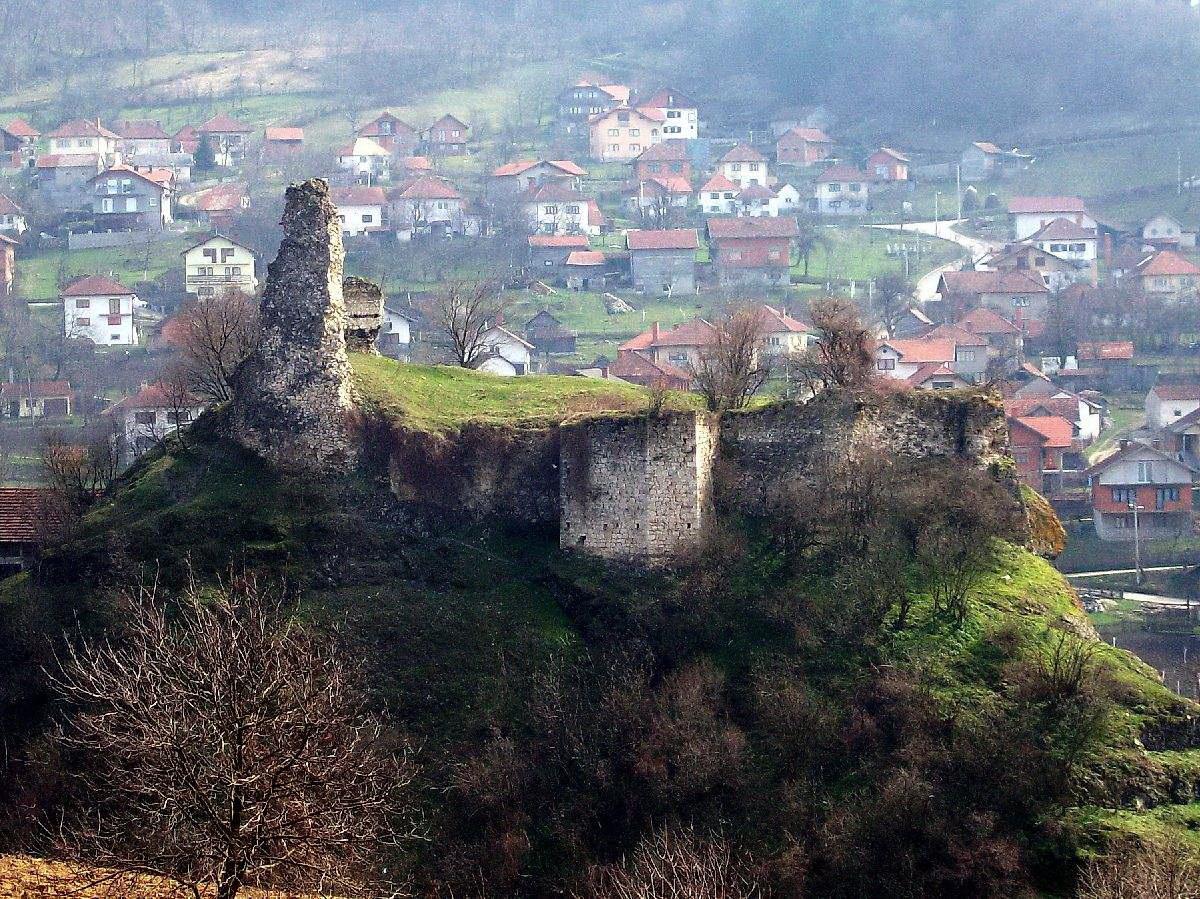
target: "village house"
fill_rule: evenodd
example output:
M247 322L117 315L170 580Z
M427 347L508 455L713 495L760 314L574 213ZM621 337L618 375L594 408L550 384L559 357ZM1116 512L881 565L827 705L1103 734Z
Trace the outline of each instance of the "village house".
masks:
M1082 341L1077 344L1076 355L1080 369L1094 369L1098 371L1101 380L1108 389L1130 388L1133 384L1133 368L1134 346L1132 341Z
M330 189L330 198L337 208L344 238L353 238L369 234L379 233L385 230L384 211L387 206L387 198L383 189L376 186L365 186L337 187Z
M1087 211L1084 201L1080 197L1062 196L1019 196L1011 199L1007 207L1015 240L1020 241L1028 240L1056 219L1063 219L1095 235L1097 224Z
M251 126L239 121L224 113L219 113L195 128L197 139L208 138L219 166L230 166L244 158L249 146L249 139L254 130Z
M1016 149L1005 151L992 142L975 142L961 154L959 170L963 181L983 181L1006 178L1027 168L1032 161L1033 157Z
M1062 490L1065 465L1065 455L1072 449L1074 428L1071 422L1059 416L1009 416L1007 420L1012 454L1018 478L1023 484L1044 495L1051 496Z
M17 244L15 240L0 233L0 297L12 296L15 273L15 248Z
M784 184L777 189L755 186L749 186L738 191L735 211L736 215L749 217L776 216L795 213L801 206L799 190L789 184Z
M0 492L0 574L6 577L20 572L31 564L42 545L53 538L62 524L62 506L59 491L46 487L1 487Z
M752 186L769 187L772 182L766 157L753 148L740 143L728 151L719 161L718 172L740 188Z
M352 143L337 150L335 154L336 164L341 171L352 174L358 182L369 185L377 181L389 181L392 158L391 153L370 138L358 137Z
M394 157L392 164L392 174L400 180L405 181L434 173L432 162L427 156L407 156L405 157Z
M657 177L677 177L690 182L693 175L693 167L685 145L682 141L675 139L666 139L660 143L645 149L633 162L635 180L640 181Z
M268 126L264 131L263 154L264 161L276 163L284 162L299 155L304 150L304 129L300 127L288 126Z
M393 359L406 360L410 358L411 348L419 324L418 315L412 310L399 307L385 301L379 334L376 339L376 346L381 354Z
M49 204L58 210L78 210L90 205L89 181L103 169L103 156L87 153L66 155L52 154L38 157L35 163L35 186L44 196Z
M533 278L546 283L564 283L566 278L565 264L572 251L589 250L589 242L587 236L580 234L535 234L528 237L529 253L529 275Z
M712 176L701 188L698 194L698 202L702 215L731 215L736 214L739 208L738 198L739 192L738 186L718 172Z
M605 252L590 250L573 250L564 262L565 284L571 290L584 291L588 290L599 291L606 289L608 260Z
M552 181L564 184L577 191L582 188L582 179L587 176L587 171L568 160L518 160L501 165L492 171L489 181L489 194L496 198L512 197L535 186Z
M1172 422L1155 434L1159 447L1152 438L1151 444L1162 449L1174 458L1195 469L1200 467L1200 408Z
M457 156L466 155L470 126L451 114L446 114L432 124L425 133L425 145L427 153L436 157Z
M691 389L691 373L667 362L655 363L636 351L622 354L602 371L602 377L610 377L649 388L686 391Z
M776 139L794 128L803 127L828 131L833 124L833 117L827 108L819 106L783 106L771 114L769 125L772 137Z
M964 389L970 386L970 382L955 371L950 365L943 363L928 363L919 367L905 382L906 386L916 390L937 390Z
M594 116L589 123L590 134L589 145L592 158L605 162L626 162L637 158L646 149L661 142L662 114L655 110L634 109L627 106L618 106Z
M1153 295L1165 295L1178 298L1195 294L1200 281L1200 267L1174 250L1164 249L1156 252L1142 260L1135 270L1140 281L1143 292Z
M947 389L981 381L987 364L986 344L976 335L960 343L952 336L930 336L918 338L886 338L878 342L875 349L875 367L880 374L891 379L906 382L912 386L936 389Z
M525 323L523 330L527 341L533 345L537 352L547 355L554 354L571 354L576 352L576 334L563 326L562 322L547 310L543 309Z
M6 195L0 193L0 233L12 237L18 237L28 229L27 219L22 208Z
M1077 445L1080 449L1097 439L1103 426L1103 413L1100 404L1081 395L1048 382L1036 379L1037 386L1005 397L1005 408L1008 415L1014 417L1060 417L1072 423L1073 450Z
M464 216L465 200L455 187L443 179L427 176L388 192L388 206L391 218L391 225L400 240L411 240L414 236L425 235L442 238L448 234L465 234Z
M389 111L386 111L357 130L356 137L369 139L395 156L401 157L414 155L420 142L419 135L416 129Z
M112 161L119 148L119 136L100 124L98 120L75 119L61 125L47 135L48 145L48 154L52 156L83 155L97 154L105 158L106 162Z
M786 309L773 307L767 304L760 304L756 307L759 320L759 329L762 336L762 352L768 356L788 355L802 352L816 342L816 336L808 326L788 314Z
M1197 231L1187 231L1177 219L1165 214L1158 214L1145 223L1141 232L1142 245L1158 249L1166 249L1183 247L1192 248L1196 246Z
M1176 421L1190 415L1200 409L1200 383L1170 383L1157 384L1148 391L1144 403L1147 427L1156 431L1164 429Z
M830 138L819 128L797 126L780 135L776 142L776 162L780 165L807 167L826 159L832 155L833 144Z
M631 92L627 86L616 84L601 85L585 78L558 94L557 128L560 136L570 138L585 138L589 135L591 119L616 107L628 104Z
M1192 484L1197 470L1162 451L1138 442L1129 442L1119 450L1094 464L1085 472L1090 482L1094 526L1098 536L1105 541L1133 540L1134 536L1134 517L1136 509L1139 536L1147 540L1192 535Z
M26 161L35 157L37 144L41 134L23 119L16 118L0 127L0 150L4 155L5 164L9 167L16 168L24 167Z
M249 296L254 294L258 286L255 255L249 248L221 234L215 234L189 247L182 252L184 267L184 289L187 294L200 298L205 298L217 295L232 287Z
M543 234L585 234L594 236L600 234L604 221L596 201L563 184L548 182L529 189L519 197L529 226L532 231Z
M678 294L692 294L696 293L695 256L699 243L696 229L677 229L673 230L632 230L627 232L627 244L630 256L631 275L633 287L639 293L672 296Z
M1058 291L1077 283L1092 284L1095 271L1094 264L1071 260L1042 249L1032 243L1010 244L998 251L979 260L976 264L977 270L1017 271L1039 278L1050 291Z
M1044 322L1048 306L1049 289L1038 273L1013 269L977 271L972 270L943 272L939 280L937 291L950 319L979 306L991 309L1027 332L1029 321Z
M1023 334L1019 327L993 310L985 306L980 306L966 312L955 321L956 325L964 330L983 337L987 341L989 358L1007 360L1011 366L1019 365L1024 357Z
M136 158L146 156L164 156L169 154L171 149L171 136L164 131L159 122L146 120L127 120L117 122L114 126L114 131L119 137L119 149L123 158Z
M205 401L184 391L158 384L149 384L141 387L136 394L124 398L106 410L105 414L116 418L120 425L122 459L128 465L180 429L189 427L207 408Z
M62 290L60 297L63 307L65 336L69 339L87 339L97 346L131 346L138 344L138 335L134 320L134 309L138 299L134 293L114 279L101 275L93 275L77 279Z
M154 233L162 231L172 220L173 174L168 170L154 170L143 173L122 164L95 175L89 182L91 193L91 207L98 231L129 231Z
M877 183L903 182L909 180L910 158L896 150L888 147L881 147L867 159L866 169Z
M219 231L227 229L239 214L250 208L250 198L246 184L227 182L200 191L184 199L181 203L188 205L194 210L199 220L209 229Z
M170 149L171 153L180 153L194 155L199 145L199 135L195 126L185 123L171 138Z
M640 110L651 110L660 116L663 123L662 132L664 139L693 140L699 138L699 121L697 105L685 96L671 88L662 88L637 104Z
M481 334L481 351L472 361L472 367L480 371L502 376L516 376L528 374L533 370L533 345L500 324L495 324Z
M869 199L870 179L867 174L855 168L847 166L831 166L816 177L814 185L813 211L828 215L859 216L865 214L870 208Z
M690 183L684 177L672 175L661 175L637 181L626 187L624 191L631 209L642 216L644 222L665 226L675 223L676 219L682 218L683 211L689 207L693 193Z
M1086 279L1094 287L1097 283L1098 240L1095 230L1087 230L1069 219L1057 218L1030 236L1029 243L1041 250L1073 263L1087 275Z
M750 284L783 287L790 285L791 245L799 233L796 219L788 217L769 218L708 218L707 225L711 253L721 285Z
M71 414L73 403L73 391L69 382L62 380L27 380L5 382L0 387L0 414L8 418L31 418L64 417Z
M701 318L695 318L668 328L663 328L658 321L652 323L650 328L625 342L618 348L618 360L630 354L636 354L657 365L670 365L673 369L686 373L694 371L700 363L703 350L716 339L717 331L715 327Z

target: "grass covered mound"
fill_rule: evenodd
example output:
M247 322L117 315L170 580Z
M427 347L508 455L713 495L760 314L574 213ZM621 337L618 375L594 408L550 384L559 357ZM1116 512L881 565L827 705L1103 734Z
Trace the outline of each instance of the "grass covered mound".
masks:
M814 532L780 517L728 520L704 550L673 571L641 572L560 552L554 532L448 520L395 502L374 470L327 482L282 477L223 439L219 413L132 470L38 571L6 583L0 597L0 657L15 674L0 689L0 721L14 758L1 800L0 839L27 830L29 809L53 810L62 786L39 748L48 721L41 667L66 628L120 633L112 590L148 572L170 587L245 566L286 579L301 598L299 615L339 625L355 656L367 660L374 700L419 750L415 796L429 840L401 846L389 864L425 890L469 895L483 874L494 895L568 894L664 830L685 825L731 846L765 887L824 896L995 896L1069 887L1079 856L1097 846L1139 794L1171 802L1170 780L1191 770L1187 748L1171 765L1138 747L1138 736L1185 720L1191 707L1164 689L1134 657L1094 641L1069 587L1043 559L998 541L959 615L935 603L935 574L912 556L862 539L861 505L831 493ZM434 393L390 394L428 427L452 427L465 410L491 409L505 421L552 413L542 384L613 388L575 378L500 381L511 407L477 393L487 376L417 367L410 378L448 378L453 412L441 408ZM389 394L408 371L380 360L355 360L361 389ZM1152 827L1169 829L1189 814L1157 812ZM898 595L907 598L906 620L898 622Z

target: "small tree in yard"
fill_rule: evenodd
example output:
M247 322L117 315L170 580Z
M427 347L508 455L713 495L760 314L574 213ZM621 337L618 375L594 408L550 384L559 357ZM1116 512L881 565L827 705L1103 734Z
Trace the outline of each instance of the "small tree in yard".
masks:
M381 725L366 710L357 670L342 659L333 642L288 617L280 596L245 575L209 591L192 585L180 599L178 615L169 616L155 586L142 585L128 596L127 628L118 640L72 644L50 680L69 711L55 738L61 749L78 757L77 776L90 807L59 826L60 847L68 857L125 874L136 872L171 878L197 896L210 887L218 899L232 899L246 886L345 893L361 888L409 778L406 765L381 747Z
M188 388L198 396L216 402L223 402L231 398L230 377L239 364L253 352L259 340L258 304L235 288L230 288L215 297L187 303L174 319L172 338L181 353L181 378Z
M757 308L747 305L737 310L717 324L713 341L700 349L698 362L693 373L694 386L704 397L709 411L725 411L744 407L755 393L763 386L770 374L770 367L762 351L764 332L763 318Z
M85 442L75 442L59 432L51 432L43 436L41 452L42 466L49 486L60 498L62 508L72 516L81 515L116 475L120 467L120 444L117 433L105 428L94 428L87 434Z
M876 278L872 301L873 309L879 321L889 336L894 336L898 324L911 302L913 292L912 287L901 275L890 274Z
M472 368L484 351L486 333L503 315L505 304L498 285L490 281L474 282L452 282L443 288L432 300L431 316L448 341L455 365Z
M211 137L207 134L202 134L198 141L197 148L193 157L193 163L195 168L200 171L208 171L216 167L216 154L213 146Z
M817 345L806 352L798 367L812 392L832 387L859 388L868 386L874 374L871 331L864 326L854 305L847 301L835 298L826 298L812 302L810 310L811 318L820 335Z

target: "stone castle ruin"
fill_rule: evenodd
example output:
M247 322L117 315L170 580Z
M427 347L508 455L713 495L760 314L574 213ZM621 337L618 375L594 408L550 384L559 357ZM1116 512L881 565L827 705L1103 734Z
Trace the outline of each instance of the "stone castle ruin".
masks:
M1007 430L1000 402L981 394L915 392L881 397L830 391L808 404L783 403L720 416L695 412L595 415L533 430L470 422L454 435L431 435L407 429L402 421L389 422L388 465L392 491L403 499L475 517L497 517L528 525L557 525L562 547L608 559L653 566L668 563L698 546L713 523L718 466L721 474L722 503L749 515L760 514L795 480L814 476L822 461L879 451L906 458L941 458L991 471L1011 488L1014 529L1026 528L1009 454ZM288 188L282 247L269 269L262 305L262 347L235 373L231 417L233 438L282 468L334 473L357 463L363 432L357 430L347 350L371 354L383 315L380 287L359 278L342 279L344 254L339 223L325 181L311 180Z

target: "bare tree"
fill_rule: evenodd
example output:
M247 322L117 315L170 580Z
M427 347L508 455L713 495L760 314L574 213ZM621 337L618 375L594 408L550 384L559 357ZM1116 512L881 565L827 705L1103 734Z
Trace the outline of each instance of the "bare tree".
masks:
M913 291L912 286L902 275L888 274L880 277L875 280L872 302L873 311L888 336L894 337L896 329L902 317L912 302Z
M736 310L716 324L714 339L700 350L698 363L694 366L693 379L694 386L704 397L709 411L721 411L742 408L767 380L770 373L768 357L763 353L764 321L759 309L749 304Z
M1084 868L1079 893L1080 899L1200 899L1200 860L1183 845L1164 841L1146 843L1141 841L1127 840L1114 845L1107 854L1092 861Z
M582 895L589 899L756 899L764 894L747 872L744 863L725 842L718 838L700 836L691 826L675 826L661 830L641 841L630 855L619 864L595 868L591 873L587 891Z
M502 316L506 305L498 286L492 281L468 282L455 281L448 284L433 297L431 313L432 318L448 340L455 364L472 368L485 351L485 334Z
M95 499L116 475L120 466L120 442L111 429L97 428L85 443L74 442L60 432L54 431L43 435L41 461L49 486L60 495L65 509L76 515L81 514Z
M75 773L92 807L64 821L58 832L65 854L90 865L171 878L199 898L202 888L213 888L218 899L233 899L245 886L259 884L281 889L346 892L360 889L410 778L407 764L383 748L381 724L367 710L359 684L360 672L340 655L333 641L289 618L280 591L266 588L244 574L214 588L188 587L170 619L156 584L142 584L127 595L127 628L119 640L72 643L50 680L69 712L55 736L58 746L87 760Z
M186 304L174 320L175 333L173 337L181 353L183 381L193 393L216 402L222 402L231 398L230 377L238 365L253 352L259 337L258 305L236 288L229 288L217 296Z
M810 308L811 318L820 335L818 343L808 350L798 366L801 378L808 382L809 389L813 392L830 387L856 388L868 385L873 377L872 335L863 324L855 307L847 301L835 298L825 298L813 302Z

